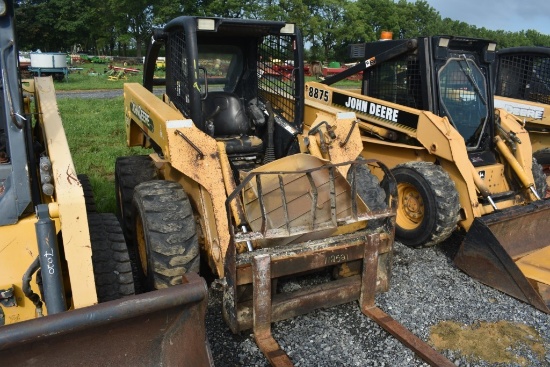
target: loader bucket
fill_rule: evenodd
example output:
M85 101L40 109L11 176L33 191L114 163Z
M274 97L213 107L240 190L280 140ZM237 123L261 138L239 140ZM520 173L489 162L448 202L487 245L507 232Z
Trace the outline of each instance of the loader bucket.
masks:
M517 206L475 219L454 260L455 265L473 278L483 283L530 304L543 312L550 313L550 237L547 230L550 226L550 200L540 200L525 206Z
M207 304L207 288L204 280L195 274L185 275L187 283L152 292L103 303L96 305L0 327L0 364L4 366L183 366L213 366L211 355L207 341L204 321Z

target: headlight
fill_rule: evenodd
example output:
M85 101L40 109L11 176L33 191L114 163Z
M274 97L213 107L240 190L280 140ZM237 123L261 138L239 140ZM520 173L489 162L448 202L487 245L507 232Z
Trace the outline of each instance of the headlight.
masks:
M0 16L2 16L6 14L7 10L7 6L5 0L0 0Z

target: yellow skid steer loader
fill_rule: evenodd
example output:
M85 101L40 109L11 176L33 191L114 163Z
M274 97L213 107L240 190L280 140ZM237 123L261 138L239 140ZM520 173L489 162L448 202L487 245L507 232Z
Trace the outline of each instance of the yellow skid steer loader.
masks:
M396 238L412 247L423 247L437 244L448 238L457 226L468 233L454 260L457 266L474 278L550 313L550 295L546 291L550 281L550 245L544 233L550 222L550 203L541 199L546 191L546 183L542 169L533 157L528 132L518 119L503 109L493 109L493 79L491 66L495 59L495 43L486 40L444 36L436 36L398 40L349 45L349 56L360 60L355 66L320 83L306 83L306 115L330 108L356 112L364 145L364 155L379 160L389 166L397 182L398 192L398 208L396 220ZM333 84L361 70L363 74L359 89L352 90L336 88Z
M372 160L360 159L362 143L354 112L321 111L304 127L304 79L302 38L298 28L286 22L182 16L171 21L162 29L155 30L145 61L143 84L129 83L124 86L127 145L151 148L151 155L119 157L115 167L115 181L120 219L145 291L166 288L179 283L183 274L199 271L202 257L202 272L211 272L223 286L223 316L233 333L253 328L256 342L272 365L287 366L293 363L271 336L271 322L360 299L362 311L395 335L433 365L453 365L373 305L375 293L388 290L394 233L395 207L395 182L384 165ZM298 282L312 272L332 275L319 284L304 284L292 291L280 286L290 278ZM166 75L164 79L153 76L161 46L165 48ZM384 173L386 191L370 171L374 167ZM154 85L165 85L166 93L159 99L153 92ZM290 65L292 73L283 73Z
M52 366L73 365L102 366L175 365L210 366L212 362L206 336L204 319L207 305L207 292L205 280L190 273L177 288L142 295L134 295L134 281L128 252L120 224L113 214L96 212L88 179L76 174L58 110L52 77L20 81L18 69L18 51L15 45L13 1L0 0L0 68L1 72L0 141L0 365L5 366L24 366L31 365Z

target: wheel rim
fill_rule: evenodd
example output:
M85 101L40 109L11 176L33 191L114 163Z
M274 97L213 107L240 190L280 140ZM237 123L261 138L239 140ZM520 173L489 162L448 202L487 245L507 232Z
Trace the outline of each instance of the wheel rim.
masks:
M409 184L403 183L398 183L398 196L400 204L398 207L396 219L397 225L406 230L412 230L418 228L424 219L424 204L421 195L415 187Z
M546 177L547 188L546 191L545 198L549 198L550 196L550 164L541 164L544 173Z
M136 235L139 258L144 275L147 276L147 248L146 243L145 234L142 221L140 217L136 221Z

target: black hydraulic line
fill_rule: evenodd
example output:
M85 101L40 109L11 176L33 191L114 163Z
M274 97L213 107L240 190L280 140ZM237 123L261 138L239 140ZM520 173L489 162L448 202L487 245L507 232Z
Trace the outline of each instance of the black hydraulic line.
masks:
M40 262L44 291L44 299L47 309L49 315L62 312L67 310L63 281L60 257L56 235L55 222L49 217L48 204L41 204L36 207L36 213L38 220L35 227L37 238Z
M29 267L23 276L22 281L22 290L26 297L33 302L33 303L38 309L42 309L42 302L39 295L33 292L31 288L30 282L32 281L32 277L35 272L40 268L40 262L38 256Z

